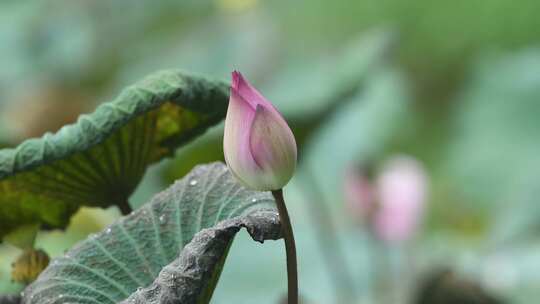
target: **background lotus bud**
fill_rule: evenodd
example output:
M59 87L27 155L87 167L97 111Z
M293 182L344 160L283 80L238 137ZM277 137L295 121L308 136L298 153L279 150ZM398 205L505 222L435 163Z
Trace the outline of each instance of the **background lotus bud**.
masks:
M224 141L224 152L226 163L236 178L245 186L254 190L267 191L281 189L292 178L296 165L297 149L294 136L286 122L279 112L254 88L246 81L240 73L235 71L232 75L232 83L229 104L225 122Z
M409 157L400 156L390 160L383 168L376 181L377 189L377 196L379 203L379 208L375 215L374 224L375 232L379 238L389 242L397 242L404 241L412 237L416 231L422 216L426 197L427 187L427 178L424 170L418 161Z
M44 269L48 266L49 262L49 257L45 251L38 249L29 248L24 251L17 259L12 266L12 279L16 282L26 284L33 282Z
M367 219L376 209L375 190L373 185L368 176L366 170L356 167L354 167L347 170L344 182L344 197L347 208L351 213L353 215L361 220Z

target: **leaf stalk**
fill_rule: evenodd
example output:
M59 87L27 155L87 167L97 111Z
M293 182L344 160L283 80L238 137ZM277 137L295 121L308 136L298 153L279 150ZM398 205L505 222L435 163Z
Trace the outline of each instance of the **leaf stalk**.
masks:
M122 215L126 215L130 214L133 210L130 205L128 201L126 200L124 201L120 201L117 205L122 214Z

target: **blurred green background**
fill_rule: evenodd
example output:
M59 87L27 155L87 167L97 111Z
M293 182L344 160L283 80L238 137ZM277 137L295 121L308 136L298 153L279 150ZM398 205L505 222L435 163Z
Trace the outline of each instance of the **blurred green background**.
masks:
M531 0L513 1L505 0L409 1L387 0L281 0L87 1L57 0L25 1L3 0L0 5L0 146L13 146L27 138L54 131L116 95L124 87L154 71L167 68L178 68L227 80L231 70L238 69L280 109L292 126L299 144L299 169L285 192L297 235L301 292L310 303L409 303L423 276L438 267L447 267L483 287L486 291L511 303L529 303L540 296L540 87L540 1ZM421 231L409 242L397 245L377 244L345 208L342 185L345 171L354 163L366 163L376 167L397 153L411 155L423 164L429 177L429 194ZM212 303L277 303L286 290L285 264L282 242L253 243L244 232L234 243ZM137 206L189 171L195 164L222 159L222 127L217 127L176 153L175 157L152 167L130 201ZM84 210L75 216L68 231L41 232L37 245L55 257L91 232L99 231L120 215L116 210ZM22 287L10 282L10 265L19 250L0 244L0 293L17 291Z

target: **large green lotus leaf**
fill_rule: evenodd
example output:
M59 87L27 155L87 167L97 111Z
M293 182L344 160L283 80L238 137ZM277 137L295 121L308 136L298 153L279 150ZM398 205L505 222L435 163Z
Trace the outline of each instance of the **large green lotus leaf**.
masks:
M148 165L172 154L176 148L205 131L209 127L222 120L226 112L228 97L228 87L226 83L209 80L203 77L188 75L179 71L161 71L126 89L114 101L100 105L93 114L81 116L75 124L66 126L54 134L47 133L41 138L27 140L15 148L0 150L0 237L22 225L29 224L40 224L44 227L61 228L65 227L70 217L81 205L106 207L117 204L125 213L129 210L128 199L143 176Z
M234 235L241 227L245 227L254 239L261 242L266 239L277 239L281 237L281 227L272 196L267 192L258 192L247 190L237 183L223 163L196 166L192 172L169 188L158 194L149 202L133 213L119 220L97 235L92 235L59 258L54 260L24 292L23 303L99 303L104 304L122 301L130 297L129 303L208 303Z
M528 191L524 187L536 188L538 186L524 185L531 176L531 172L538 172L540 144L538 137L540 133L540 74L532 72L540 69L540 48L531 48L508 53L484 53L474 64L466 86L458 97L459 104L452 119L451 141L441 170L453 180L452 188L459 189L463 199L472 200L477 203L467 205L480 211L495 212L494 204L512 202L512 208L518 203L513 195L521 191Z

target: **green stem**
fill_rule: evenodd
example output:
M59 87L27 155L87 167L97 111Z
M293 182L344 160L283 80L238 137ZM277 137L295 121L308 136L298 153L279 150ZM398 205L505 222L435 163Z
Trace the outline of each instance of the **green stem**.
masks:
M298 304L298 287L297 264L296 250L294 236L292 227L284 199L282 189L272 191L272 195L274 196L279 214L286 251L287 266L288 284L288 304Z

